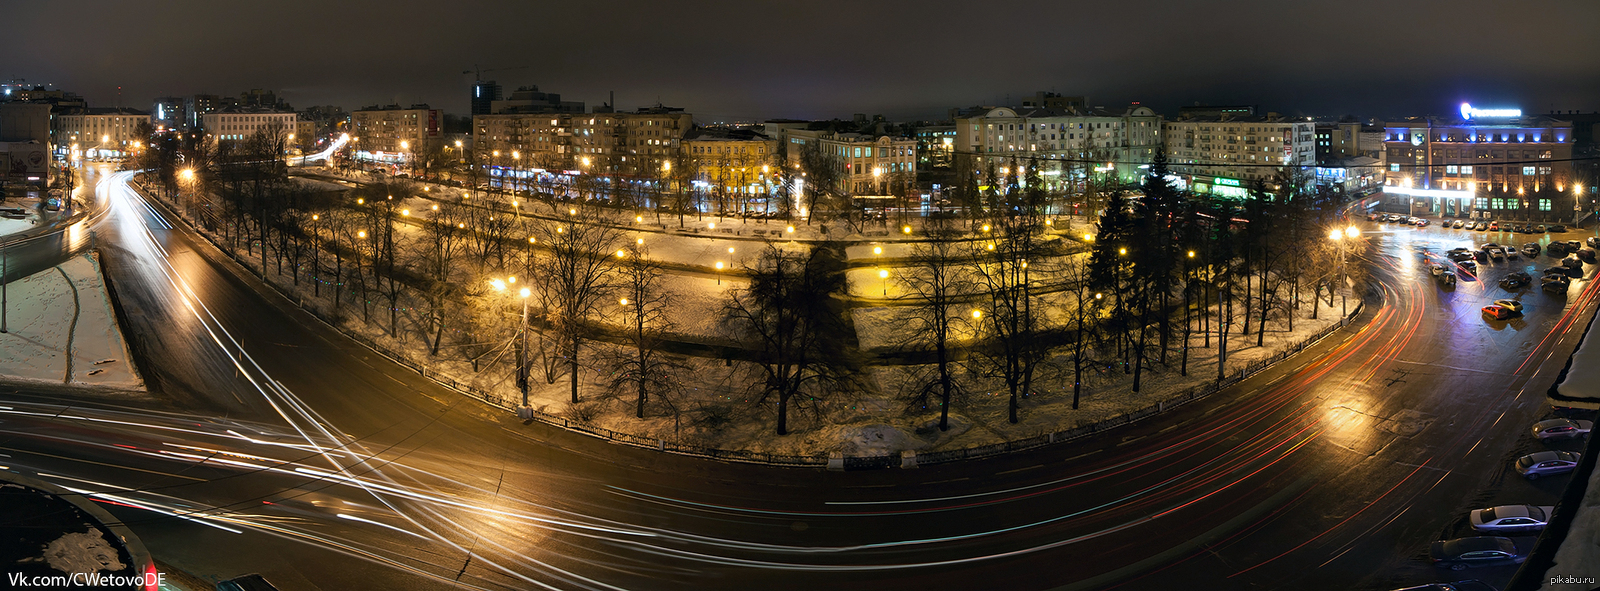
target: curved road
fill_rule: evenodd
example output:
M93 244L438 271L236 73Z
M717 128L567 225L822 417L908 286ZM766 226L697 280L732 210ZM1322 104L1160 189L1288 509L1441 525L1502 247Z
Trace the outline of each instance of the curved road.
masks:
M99 495L165 562L207 577L260 572L283 589L379 588L598 589L717 588L866 589L929 587L1043 589L1247 588L1380 589L1464 576L1434 571L1424 558L1430 540L1463 534L1465 511L1480 505L1553 501L1565 477L1527 483L1508 470L1510 458L1540 448L1524 433L1529 423L1550 413L1542 398L1595 306L1593 281L1577 281L1566 298L1525 290L1526 317L1487 323L1476 309L1505 293L1489 281L1516 267L1549 266L1548 257L1484 265L1485 278L1443 291L1425 276L1424 257L1484 235L1451 230L1372 227L1370 260L1384 297L1358 323L1294 358L1206 400L1085 441L1004 457L902 470L843 473L724 464L618 446L536 424L526 425L458 396L349 342L263 288L244 272L125 188L115 189L112 214L94 228L149 382L161 393L146 404L120 406L60 391L13 385L0 399L0 464ZM1508 567L1469 574L1504 583Z

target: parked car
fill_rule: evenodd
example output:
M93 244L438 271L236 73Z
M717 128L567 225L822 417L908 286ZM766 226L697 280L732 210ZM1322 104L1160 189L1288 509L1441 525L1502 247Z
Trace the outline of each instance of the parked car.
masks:
M1566 246L1564 242L1554 241L1544 248L1547 255L1553 257L1558 257L1565 256L1566 252Z
M1546 292L1554 294L1564 294L1568 291L1570 284L1570 279L1562 275L1546 275L1541 284L1541 289Z
M1497 536L1476 536L1433 542L1430 549L1430 557L1436 566L1442 566L1457 571L1476 566L1519 564L1526 558L1518 552L1514 542L1508 538Z
M1472 259L1473 255L1469 252L1464 250L1459 251L1452 251L1447 253L1447 258L1455 262Z
M1493 222L1489 222L1487 230L1490 231L1500 231L1500 226L1499 222L1495 221Z
M1478 262L1488 262L1489 258L1487 252L1482 250L1472 251L1473 258Z
M1565 226L1561 224L1553 224L1548 227L1548 232L1566 232L1567 230Z
M1437 277L1443 286L1455 286L1458 280L1457 277L1454 273L1446 273Z
M1508 308L1497 305L1490 305L1481 308L1483 315L1488 317L1493 320L1503 320L1511 318L1520 314Z
M1596 263L1596 252L1595 248L1585 247L1577 251L1576 255L1580 261L1592 264Z
M1535 232L1539 233L1543 233L1547 232L1547 226L1544 224L1538 224L1535 229Z
M1556 418L1538 422L1532 426L1532 430L1535 437L1541 440L1545 440L1582 437L1590 433L1593 425L1593 421L1583 420L1575 420L1563 418Z
M1418 227L1424 227L1430 224L1428 219L1419 218L1413 223Z
M259 574L250 574L217 583L215 587L216 591L277 591L277 588Z
M1522 254L1531 258L1536 257L1540 254L1542 249L1538 243L1527 243L1522 246Z
M1492 304L1503 307L1519 313L1523 311L1524 306L1520 300L1510 299L1497 299Z
M1561 264L1567 268L1581 270L1582 266L1582 262L1577 255L1570 255L1562 259Z
M1446 267L1441 264L1429 264L1429 270L1430 274L1437 277L1446 273Z
M1488 223L1480 221L1475 225L1474 230L1479 231L1488 231Z
M1543 529L1553 511L1553 506L1508 505L1475 510L1469 512L1469 521L1473 530L1492 533L1509 532L1535 532Z
M1457 262L1459 268L1463 271L1476 274L1477 270L1477 262L1470 260Z
M1462 229L1465 225L1463 220L1456 220L1451 223L1451 227L1455 229Z
M1583 243L1578 240L1566 240L1565 243L1567 252L1575 252L1579 249L1583 247Z
M1506 290L1514 290L1531 284L1531 276L1524 272L1512 272L1499 281L1499 285Z
M1516 470L1526 478L1530 480L1535 480L1543 476L1563 474L1573 471L1581 458L1581 453L1553 450L1537 452L1523 456L1516 461L1515 466Z
M1585 241L1586 245L1592 248L1600 248L1600 237L1588 237Z
M1486 250L1491 259L1502 259L1506 257L1504 250L1500 247L1497 246Z

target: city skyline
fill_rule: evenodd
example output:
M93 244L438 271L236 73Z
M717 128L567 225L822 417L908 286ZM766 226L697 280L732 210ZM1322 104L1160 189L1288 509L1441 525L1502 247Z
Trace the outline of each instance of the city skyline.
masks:
M1036 90L1088 96L1092 105L1121 106L1137 101L1166 114L1188 104L1253 104L1285 115L1386 117L1449 113L1461 102L1518 107L1529 113L1595 109L1585 98L1600 90L1600 42L1581 35L1546 34L1536 43L1511 42L1543 31L1542 15L1561 13L1578 23L1600 19L1600 6L1572 1L1538 12L1486 2L1458 3L1449 12L1358 1L1334 16L1306 7L1244 1L1225 11L1155 3L1139 18L1099 5L1027 6L1000 11L992 18L955 15L972 10L956 4L856 6L860 18L840 18L827 5L731 10L739 5L718 2L672 7L619 1L601 8L499 6L491 3L463 3L448 15L431 15L424 5L388 4L381 8L294 4L224 11L191 1L144 8L93 2L69 14L61 5L19 6L1 45L12 55L28 55L30 47L51 47L25 68L15 64L5 75L80 93L93 105L147 108L152 97L271 88L296 107L426 103L454 114L465 113L474 70L508 89L529 84L598 107L614 92L621 109L661 103L686 108L702 121L847 118L855 113L882 114L894 119L939 119L952 107L1011 104ZM162 29L216 32L210 40L113 28L130 19L170 24ZM68 21L96 43L58 43L49 29L20 24ZM1491 39L1503 33L1507 44L1473 43L1465 47L1429 32L1464 31ZM584 24L602 19L614 29L599 43ZM518 25L553 20L577 25L552 30ZM1385 23L1409 23L1417 42ZM212 47L216 39L234 39L241 47ZM474 21L473 14L499 14L487 24ZM263 38L264 51L248 47L252 38ZM1390 66L1397 59L1422 66Z

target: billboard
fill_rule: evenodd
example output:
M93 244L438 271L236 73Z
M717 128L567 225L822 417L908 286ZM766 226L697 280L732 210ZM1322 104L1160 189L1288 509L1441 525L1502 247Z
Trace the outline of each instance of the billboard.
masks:
M35 180L43 180L46 176L49 160L45 145L35 142L11 142L9 143L0 143L0 166L3 166L3 176L10 181Z

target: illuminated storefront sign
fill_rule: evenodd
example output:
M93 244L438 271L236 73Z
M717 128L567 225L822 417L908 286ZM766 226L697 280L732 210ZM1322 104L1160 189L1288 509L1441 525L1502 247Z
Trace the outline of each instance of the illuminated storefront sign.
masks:
M1468 119L1488 117L1514 118L1522 116L1520 109L1478 109L1473 107L1468 103L1463 102L1460 106L1460 111L1464 119Z
M1214 180L1214 184L1222 186L1241 187L1241 182L1240 180L1222 177L1216 177Z

